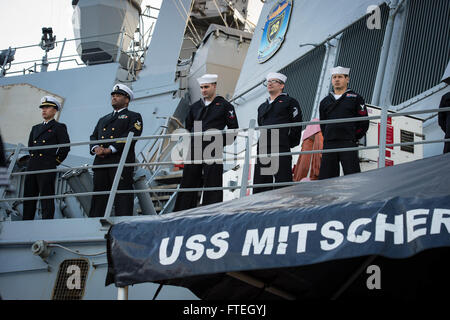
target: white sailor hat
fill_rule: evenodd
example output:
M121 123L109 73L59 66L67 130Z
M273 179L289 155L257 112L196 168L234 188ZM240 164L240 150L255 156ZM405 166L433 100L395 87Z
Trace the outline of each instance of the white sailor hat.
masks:
M350 69L351 68L340 67L342 66L338 66L331 69L331 75L338 74L349 75Z
M218 76L217 74L204 74L202 77L198 78L197 79L197 80L200 85L204 84L208 84L215 83L217 82Z
M130 101L133 100L134 95L132 90L130 88L123 84L117 83L119 84L114 85L113 89L112 90L111 95L115 93L118 93L124 95L128 97Z
M53 107L57 110L59 110L60 106L60 102L58 100L51 96L45 96L41 99L39 108L46 107Z
M277 79L283 82L284 83L286 82L287 78L288 77L283 74L274 72L271 72L267 74L266 79L267 81L271 79Z

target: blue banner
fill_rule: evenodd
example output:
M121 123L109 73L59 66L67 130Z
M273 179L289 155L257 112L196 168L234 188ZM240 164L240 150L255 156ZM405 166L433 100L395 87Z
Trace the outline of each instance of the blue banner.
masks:
M113 227L110 235L113 239L112 250L115 254L114 269L122 271L116 275L116 283L122 286L147 281L153 281L197 275L244 270L287 267L306 265L337 259L369 255L380 255L392 258L404 258L426 249L443 246L450 246L450 197L442 197L424 200L415 198L394 198L385 202L351 203L313 208L281 209L259 213L245 212L235 215L217 213L213 216L189 216L159 221L155 219L121 223Z

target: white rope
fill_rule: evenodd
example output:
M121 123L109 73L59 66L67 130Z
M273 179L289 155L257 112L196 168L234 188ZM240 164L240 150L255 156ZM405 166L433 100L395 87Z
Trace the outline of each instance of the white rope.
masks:
M202 39L199 34L197 30L190 17L190 15L187 11L182 2L182 0L178 0L178 2L183 10L186 16L186 18L185 22L187 22L187 26L193 36L197 38L195 39L199 42L195 44L196 46L200 43ZM184 18L184 17L177 4L175 3L176 6L178 11L179 11L181 17ZM191 2L190 12L192 12L193 4L194 6L194 1Z
M226 21L222 15L222 14L218 5L216 1L217 0L213 0L213 1L220 16L226 27L229 27Z

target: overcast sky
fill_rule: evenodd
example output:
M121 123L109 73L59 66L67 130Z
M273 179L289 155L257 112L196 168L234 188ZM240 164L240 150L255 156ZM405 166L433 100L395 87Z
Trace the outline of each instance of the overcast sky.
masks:
M73 10L72 0L0 0L0 50L6 50L10 47L17 48L13 65L10 71L20 71L33 66L33 62L25 64L17 64L21 62L35 60L39 63L45 53L39 46L35 46L30 48L19 48L24 46L39 45L42 35L42 27L52 27L53 33L56 37L56 41L63 41L65 38L69 40L75 38L72 23ZM256 24L261 9L263 4L260 0L249 0L248 18ZM81 62L76 51L75 41L68 41L64 47L64 51L63 56L74 55L75 57L64 58L67 60L76 58ZM48 55L51 61L56 62L61 52L62 43L57 43L57 45ZM147 5L159 8L163 0L143 0L141 5L144 10ZM77 67L76 62L69 62L60 66L61 69ZM155 20L144 19L145 26L147 27ZM56 69L56 63L49 66L49 71ZM158 10L152 10L151 15L157 15Z
M42 27L52 27L53 31L57 41L63 40L64 38L71 39L75 38L72 26L72 17L73 13L72 0L0 0L1 7L0 14L0 50L25 46L39 44L42 34ZM38 48L18 49L15 56L15 62L29 60L40 59L44 54L44 50ZM142 7L149 5L160 7L162 0L142 0ZM67 44L64 50L64 54L76 54L74 42ZM58 56L61 49L61 44L58 44L57 48L50 52L49 57Z

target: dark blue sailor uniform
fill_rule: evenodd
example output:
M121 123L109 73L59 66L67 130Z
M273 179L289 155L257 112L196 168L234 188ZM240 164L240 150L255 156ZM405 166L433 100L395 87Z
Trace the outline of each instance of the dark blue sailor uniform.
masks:
M189 111L185 122L185 126L188 131L194 132L194 121L201 121L201 129L203 132L210 129L223 130L227 127L229 129L238 129L238 122L233 105L220 96L216 96L207 107L201 99L189 106ZM218 187L222 187L223 183L223 163L213 163L211 164L203 163L201 164L185 164L183 171L183 175L180 187L185 188ZM174 211L178 211L196 207L198 202L198 191L182 192L178 193L174 209ZM223 190L216 191L204 191L202 204L206 205L223 201ZM194 140L192 136L191 141L190 155L188 157L189 160L203 160L195 158L196 153L194 149L195 145ZM215 141L215 137L211 137L211 141L203 141L199 148L199 152L203 157L203 152L207 146ZM235 135L231 135L227 138L224 134L223 139L223 145L234 141ZM211 153L213 158L222 158L222 152L216 149L217 153Z
M271 104L268 99L258 107L258 125L262 126L300 122L302 122L302 112L297 100L285 93L281 93ZM253 184L259 184L285 182L292 182L292 155L289 156L275 157L271 159L258 157L255 164ZM267 132L267 138L266 142L263 146L260 137L257 148L257 154L279 153L290 152L290 149L298 145L300 142L302 126L296 126L294 127L282 128L278 129L279 136L274 145L271 137L275 132L270 129L260 133L261 135ZM253 188L253 194L274 189L274 187ZM269 174L263 171L272 171L268 168L274 168L275 172Z
M119 164L126 141L126 138L129 132L134 132L134 136L140 136L142 132L143 122L140 114L125 108L118 113L113 112L101 118L98 122L90 138L91 141L113 139L122 137L125 139L108 143L90 144L90 153L95 156L94 148L98 145L105 148L112 146L117 152L101 157L96 155L94 161L93 165ZM94 191L104 191L111 190L117 167L99 168L93 169L94 173ZM115 216L133 215L134 194L116 194L114 204L115 212ZM98 195L92 197L91 207L89 217L100 217L104 216L109 195ZM133 190L133 175L134 167L124 167L118 187L118 190ZM132 141L129 151L126 158L126 163L135 163L135 155L134 148L136 141Z
M29 136L28 147L44 146L71 143L67 131L66 125L55 120L51 120L46 124L43 123L33 126ZM30 150L30 157L26 171L33 171L50 169L54 169L63 162L71 148L69 147L62 147L60 148L52 148L36 150ZM47 196L55 194L55 184L56 172L48 173L32 174L25 176L24 197ZM55 205L54 204L54 199L41 200L42 214L42 219L52 219L54 216ZM23 220L33 220L35 215L37 200L24 201L23 212Z
M352 90L348 89L337 101L332 93L331 93L320 102L319 110L320 112L320 120L326 120L367 116L367 109L363 98ZM369 120L363 121L327 124L321 124L321 129L324 139L324 145L323 149L329 149L353 147L357 147L357 141L365 135L369 126ZM341 163L345 175L360 172L360 168L358 155L358 151L323 153L320 170L319 179L325 179L339 176L340 172L339 162Z

